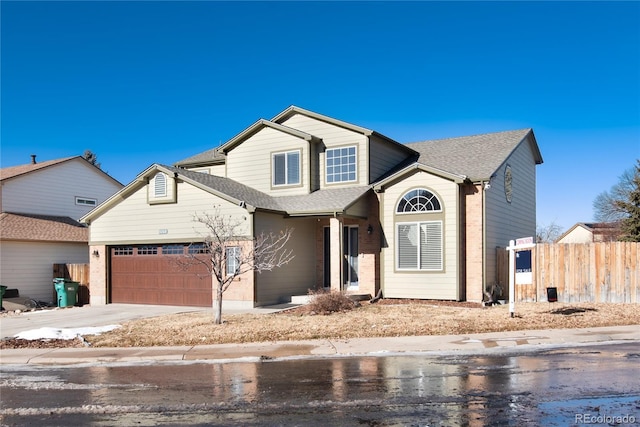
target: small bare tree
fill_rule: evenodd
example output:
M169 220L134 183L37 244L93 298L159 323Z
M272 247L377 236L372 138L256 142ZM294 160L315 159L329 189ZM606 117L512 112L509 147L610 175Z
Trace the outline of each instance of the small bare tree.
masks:
M230 215L222 214L219 207L215 207L214 212L208 213L194 214L194 221L204 226L202 250L191 251L176 261L185 270L196 264L204 265L212 280L212 287L213 307L215 314L215 324L222 324L222 301L224 293L238 276L250 271L262 272L269 271L287 264L294 258L293 251L285 247L292 235L293 229L287 228L278 234L272 232L268 234L262 233L256 237L243 235L244 221Z

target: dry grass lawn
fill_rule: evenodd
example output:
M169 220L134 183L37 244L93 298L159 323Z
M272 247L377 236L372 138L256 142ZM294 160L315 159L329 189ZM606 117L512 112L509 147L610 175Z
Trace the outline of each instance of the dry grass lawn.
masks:
M640 325L640 312L638 304L550 303L521 303L516 305L516 316L511 319L507 305L488 307L467 303L440 303L432 301L409 301L383 300L375 304L364 303L354 310L327 315L309 314L304 308L271 314L248 314L223 316L224 325L213 325L213 312L180 314L132 321L111 332L84 338L95 347L165 346L319 339L338 339L427 335L465 334L500 331L595 327L623 325Z

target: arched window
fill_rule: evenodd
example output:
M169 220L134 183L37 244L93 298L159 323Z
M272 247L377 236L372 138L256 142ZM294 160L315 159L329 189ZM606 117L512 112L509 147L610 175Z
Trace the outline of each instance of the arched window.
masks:
M414 217L409 215L396 222L396 269L401 270L428 271L443 271L443 227L442 214L431 217L422 216ZM406 193L399 201L396 212L398 214L429 214L442 212L442 204L436 195L425 189L415 189Z
M407 213L430 212L438 212L442 211L441 204L436 195L425 189L415 189L406 193L398 203L397 213Z
M163 173L159 173L155 175L154 186L154 193L155 197L163 197L167 195L167 179L165 174Z

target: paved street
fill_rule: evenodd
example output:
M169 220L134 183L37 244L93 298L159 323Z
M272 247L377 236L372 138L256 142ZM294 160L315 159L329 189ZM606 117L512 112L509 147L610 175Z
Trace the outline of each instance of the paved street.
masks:
M640 420L639 345L634 343L540 350L495 352L491 354L429 354L402 356L320 358L232 363L192 363L116 364L77 366L14 365L4 366L0 390L2 394L2 423L8 425L90 425L94 426L135 425L219 425L232 426L301 425L438 426L527 425L561 426L580 423L575 420L624 420L631 425Z

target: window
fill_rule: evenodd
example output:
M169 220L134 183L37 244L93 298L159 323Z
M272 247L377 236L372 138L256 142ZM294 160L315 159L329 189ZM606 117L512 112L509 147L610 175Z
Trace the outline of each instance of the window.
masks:
M333 149L327 149L325 154L326 170L326 182L329 183L356 181L357 177L356 158L356 149L355 145L350 147L346 147Z
M437 197L429 191L424 189L416 189L405 194L398 204L397 213L435 212L441 212L441 205Z
M156 255L158 252L158 247L154 245L155 246L139 246L137 251L138 255Z
M397 241L397 269L404 270L439 271L443 269L443 222L437 218L442 210L442 205L436 195L425 189L415 189L405 193L398 203L396 213L401 215L422 214L419 221L397 223L396 227ZM436 214L434 218L425 218L424 214Z
M414 270L437 271L442 270L442 221L428 221L426 222L404 223L397 224L397 268L401 270Z
M76 205L89 206L95 206L97 205L97 201L96 199L80 197L75 197L75 203Z
M290 152L273 154L273 185L276 186L300 184L300 151L292 151Z
M184 252L184 245L178 244L170 244L168 245L163 245L162 248L162 254L165 255L182 255Z
M188 246L188 253L191 254L204 254L208 252L206 245L203 243L193 243Z
M159 173L155 175L154 184L154 193L155 197L163 197L167 195L167 179L165 174L163 173Z
M133 247L131 246L125 246L123 247L117 247L113 248L113 254L114 256L118 256L133 255Z
M227 247L226 250L226 271L227 275L232 275L236 274L239 267L239 258L241 254L240 247Z

